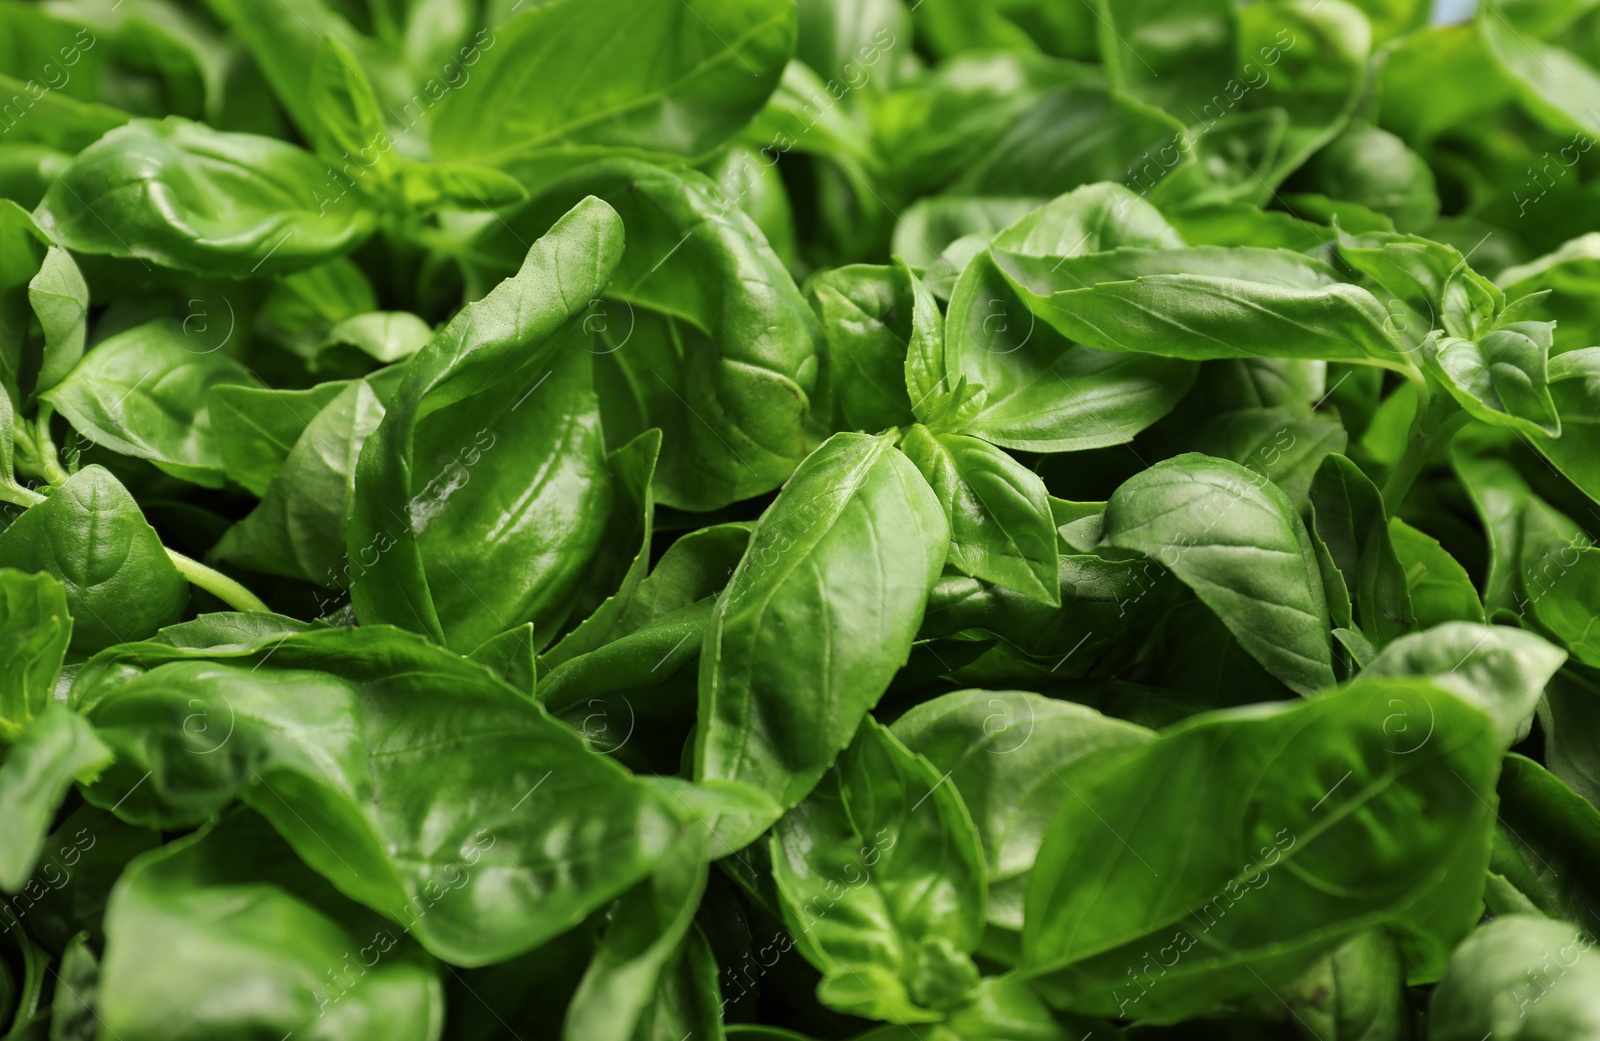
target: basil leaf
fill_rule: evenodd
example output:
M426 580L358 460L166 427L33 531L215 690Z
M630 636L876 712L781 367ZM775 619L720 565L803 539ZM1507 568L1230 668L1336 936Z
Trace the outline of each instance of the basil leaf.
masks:
M717 0L694 0L668 8L637 0L602 0L601 5L559 0L520 12L493 31L470 78L442 98L429 114L429 137L435 156L447 162L466 161L508 169L529 187L546 183L574 165L610 154L651 155L665 159L705 155L740 129L770 95L795 44L795 5L769 0L738 4ZM602 64L613 71L603 82L591 78ZM591 89L571 90L572 83L591 83ZM619 25L630 27L624 36L615 34Z
M1008 588L1052 606L1060 606L1061 594L1058 578L1057 536L1045 486L1038 475L1020 465L1006 453L977 438L951 434L936 434L917 424L902 439L900 449L917 466L944 506L951 530L952 544L948 563L967 574Z
M69 478L48 500L30 508L0 534L0 567L48 572L62 583L72 622L72 650L89 651L149 636L163 626L178 620L188 601L188 586L130 494L107 470L92 465Z
M973 690L946 694L914 707L891 726L892 733L909 748L925 758L955 787L970 812L985 853L990 892L987 910L988 924L1020 932L1023 926L1023 899L1029 874L1051 818L1068 794L1056 771L1083 757L1142 744L1154 737L1146 728L1106 717L1086 707L1026 692Z
M212 552L217 556L253 570L302 579L324 587L344 585L344 534L350 513L356 467L363 444L380 423L385 412L366 383L358 380L348 385L320 411L300 435L255 510L228 531Z
M749 541L749 525L736 523L710 526L683 536L669 548L651 572L631 588L626 585L615 596L541 657L542 670L555 670L568 661L601 648L637 632L691 605L715 595L731 576ZM692 649L698 653L699 640Z
M914 422L913 400L907 393L908 383L916 389L918 404L925 393L921 381L908 375L925 355L928 338L936 343L941 336L936 306L903 263L887 267L855 265L822 273L807 282L805 290L819 316L826 350L820 354L814 418L828 429L847 429L873 433Z
M159 320L127 330L100 343L43 397L85 436L120 453L148 460L170 474L207 487L221 487L224 478L223 463L207 406L209 391L223 385L254 385L254 379L240 363L191 339L176 320Z
M507 631L486 641L468 655L469 659L477 663L518 691L532 697L536 694L537 654L533 628L531 623Z
M977 255L961 274L951 295L943 372L945 396L956 399L944 413L927 413L925 421L977 436L1007 448L1046 452L1076 451L1124 443L1171 410L1193 383L1194 365L1132 352L1119 354L1083 347L1036 318L998 269L990 251ZM960 379L983 391L968 406L958 394Z
M444 1010L437 968L397 926L346 901L308 870L257 816L243 811L135 860L116 887L107 912L107 942L95 1009L104 1030L129 1040L156 1038L191 1039L237 1036L249 1031L313 1031L326 1038L356 1038L373 1029L398 1040L434 1038Z
M1484 610L1476 589L1464 567L1444 550L1438 541L1399 518L1390 519L1390 538L1397 557L1405 569L1408 593L1419 629L1428 629L1449 621L1485 622Z
M928 595L946 558L949 528L935 494L888 437L840 433L808 457L758 523L735 576L717 600L701 654L699 723L695 747L696 779L744 781L793 807L818 781L909 655ZM779 655L793 666L775 673L767 667Z
M48 573L32 574L7 568L0 570L0 738L14 738L51 700L71 640L72 622L63 585Z
M1086 761L1063 774L1077 796L1063 802L1038 855L1027 898L1023 970L1056 1007L1123 1018L1186 1018L1298 974L1361 928L1387 921L1406 922L1430 955L1406 964L1412 979L1420 978L1479 917L1478 891L1458 887L1442 907L1432 900L1443 879L1481 880L1494 816L1488 799L1499 757L1487 718L1451 694L1418 681L1364 680L1331 694L1283 706L1257 706L1199 716L1111 760ZM1413 722L1434 721L1428 734L1393 726L1397 714ZM1426 822L1403 810L1423 800L1438 814Z
M129 819L171 828L202 821L238 797L271 821L300 857L347 895L406 927L428 950L458 965L480 965L513 957L558 935L641 879L662 855L679 826L663 804L614 764L587 751L579 737L474 663L394 629L361 627L287 634L258 648L186 650L146 642L108 653L94 677L80 676L72 695L120 759L88 797ZM439 759L439 747L461 749L462 756Z
M1441 1041L1481 1039L1485 1032L1513 1038L1578 1038L1600 1026L1600 1007L1594 999L1600 989L1600 957L1592 952L1593 942L1581 927L1528 915L1507 915L1476 930L1452 955L1449 966L1429 1002L1430 1036ZM1548 975L1547 962L1558 975Z
M1498 787L1500 823L1491 860L1491 869L1504 875L1548 917L1572 921L1592 920L1600 911L1600 891L1583 867L1600 851L1600 812L1533 760L1513 754L1506 757Z
M348 204L311 209L328 176L312 156L285 142L249 134L224 133L173 116L160 122L137 120L110 133L80 153L68 171L52 185L38 211L40 224L66 248L78 252L132 258L186 271L241 277L297 270L350 250L366 237L373 223L368 212Z
M1430 360L1442 375L1445 388L1472 416L1487 422L1504 425L1525 434L1558 437L1562 426L1549 387L1548 365L1552 322L1515 322L1493 330L1474 341L1448 337L1440 341Z
M79 715L51 701L17 735L0 767L0 818L6 821L7 841L0 855L0 889L12 894L22 888L33 873L53 817L73 782L91 783L112 760L111 751Z
M28 288L29 301L40 322L43 337L42 356L34 387L36 393L44 392L58 384L75 366L83 354L87 330L88 288L79 269L68 252L58 246L51 246Z
M1106 504L1104 545L1143 553L1171 571L1220 617L1243 647L1273 675L1298 692L1307 695L1333 685L1327 609L1319 568L1309 535L1285 494L1275 486L1237 464L1189 453L1157 464L1123 484Z
M329 382L304 390L276 390L245 384L224 383L213 386L205 401L222 467L227 477L258 496L264 496L273 480L282 469L298 440L322 410L348 387L346 382Z
M1360 469L1343 456L1331 455L1318 468L1310 493L1314 531L1326 546L1350 593L1356 621L1368 641L1379 648L1411 631L1414 622L1406 575L1391 539L1389 524L1378 489Z
M1493 721L1502 744L1508 748L1527 737L1537 703L1547 684L1566 659L1565 653L1535 634L1504 626L1488 626L1454 621L1427 631L1405 635L1393 641L1365 666L1362 674L1423 677L1478 707Z
M356 472L347 538L354 605L363 622L398 624L465 651L520 622L533 621L536 633L548 633L569 609L585 564L596 548L612 500L587 356L580 348L581 314L608 279L621 251L622 228L614 211L597 199L576 206L530 249L520 272L459 313L415 359L381 423L365 443ZM503 440L551 464L529 469L495 445ZM520 407L542 390L534 408Z
M691 832L666 854L651 877L623 895L614 908L607 930L567 1010L563 1031L566 1038L600 1041L631 1041L663 981L693 923L693 916L708 877L702 838Z
M1600 400L1600 350L1585 348L1550 358L1548 372L1548 388L1561 436L1551 436L1544 430L1527 431L1527 424L1515 424L1514 429L1528 433L1529 441L1569 479L1593 498L1600 490L1600 467L1596 466L1596 452L1600 447L1594 416L1595 403Z
M538 227L592 192L618 208L628 244L609 285L597 285L581 305L598 307L583 322L609 444L616 448L653 426L664 432L654 494L665 506L708 511L781 485L812 445L805 428L816 375L815 320L795 285L753 224L700 174L668 170L635 161L613 160L566 178L516 217L515 226L494 225L480 249L498 257L524 250L522 228Z
M800 951L824 973L818 991L821 1001L841 1011L901 1022L938 1021L942 1009L959 1004L978 983L977 968L969 959L982 931L986 890L983 852L962 800L927 761L909 752L882 726L868 719L821 784L775 826L770 855L784 917Z

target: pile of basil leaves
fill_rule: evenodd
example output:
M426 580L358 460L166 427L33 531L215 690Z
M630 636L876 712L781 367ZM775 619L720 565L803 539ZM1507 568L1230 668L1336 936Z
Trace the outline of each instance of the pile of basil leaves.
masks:
M1600 1034L1600 460L1600 59L1600 2L1484 0L1467 22L1439 25L1413 0L0 0L0 1032L13 1039L126 1041L535 1041L1109 1041L1114 1038L1593 1039Z

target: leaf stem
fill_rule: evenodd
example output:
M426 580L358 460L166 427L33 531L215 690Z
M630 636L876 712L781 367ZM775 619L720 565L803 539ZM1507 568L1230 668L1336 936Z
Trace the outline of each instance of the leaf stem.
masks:
M0 481L0 501L24 507L32 506L46 501L46 497L18 484Z
M62 485L70 476L63 470L59 462L57 450L52 439L49 428L54 409L49 405L40 403L36 427L35 447L42 470L41 476L52 485Z
M1426 464L1471 417L1449 394L1434 388L1436 392L1419 400L1418 413L1412 424L1403 453L1382 489L1382 500L1388 516L1395 516L1406 495Z
M211 593L238 611L268 613L271 609L240 583L170 548L166 548L167 555L188 582Z

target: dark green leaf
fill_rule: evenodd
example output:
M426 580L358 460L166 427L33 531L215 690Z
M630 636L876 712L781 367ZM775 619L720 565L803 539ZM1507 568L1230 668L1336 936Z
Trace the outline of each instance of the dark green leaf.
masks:
M140 120L113 131L81 153L67 173L52 185L39 209L41 225L71 251L127 257L203 274L239 277L293 271L352 249L371 230L371 215L338 195L338 186L312 156L285 142L257 135L224 133L175 117L158 122Z
M759 521L735 577L718 598L705 639L700 672L700 709L695 754L697 778L745 781L792 807L816 784L909 655L929 593L943 566L951 533L936 495L888 437L838 433L808 458Z
M88 651L149 636L163 626L177 621L188 601L188 586L128 491L106 470L92 465L67 480L47 501L29 509L0 534L0 567L49 572L65 587L67 607L72 617L72 649Z
M182 1041L288 1033L334 1039L354 1039L378 1034L401 1041L435 1038L445 1009L437 969L398 926L346 901L306 868L258 816L242 812L135 860L117 886L107 912L107 943L95 1009L107 1035L131 1041L160 1038Z
M365 441L356 475L347 539L354 604L363 622L397 624L467 651L507 628L532 620L536 632L548 632L565 616L589 558L598 544L612 498L579 318L605 284L622 250L622 226L611 207L591 198L563 217L529 250L520 272L462 311L407 366L407 377L376 431ZM529 457L548 461L537 468L522 464ZM533 408L519 408L537 394Z
M61 381L42 396L77 429L96 443L126 455L146 459L175 476L209 487L222 486L224 466L207 405L211 389L228 385L252 386L256 381L240 363L187 334L177 321L161 320L132 328L95 346Z
M0 570L0 738L13 738L48 705L59 678L73 628L62 583L47 573L33 574L7 568Z
M979 439L956 434L936 434L917 424L903 438L899 447L918 468L946 510L952 540L949 563L973 577L1003 586L1052 606L1060 606L1061 596L1058 574L1057 536L1045 486L1036 473L1023 467L1003 451Z
M89 795L98 805L116 804L123 818L170 827L197 824L239 797L272 822L300 856L343 892L408 928L429 950L459 965L482 965L528 950L563 932L645 875L669 844L678 824L659 799L604 757L591 754L577 735L478 665L394 629L361 627L287 634L261 648L187 651L146 642L102 657L90 675L80 675L73 696L122 759Z
M0 820L5 821L6 843L0 853L0 889L10 894L19 891L32 875L55 812L74 781L88 784L112 761L112 752L81 717L62 705L51 702L16 736L0 766Z
M450 163L460 160L505 168L533 187L584 161L610 154L652 155L666 159L706 155L743 126L771 93L793 48L796 29L795 5L777 0L735 3L724 0L692 0L669 7L642 0L602 0L601 4L559 0L520 12L489 35L469 76L429 111L429 135L435 156Z
M1320 572L1310 537L1285 494L1278 487L1239 465L1193 453L1157 464L1121 486L1106 505L1105 545L1140 552L1170 570L1216 613L1240 642L1272 674L1300 693L1309 694L1333 685L1327 611Z
M986 890L984 856L975 829L960 798L928 761L911 753L885 729L869 718L821 785L776 825L771 841L773 867L784 917L800 951L824 973L818 992L823 1002L841 1011L899 1022L938 1021L944 1009L957 1005L978 982L977 970L967 957L976 947L983 927Z
M1031 876L1024 936L1024 970L1057 1007L1124 1018L1183 1019L1299 974L1345 939L1374 924L1399 919L1415 930L1427 956L1406 962L1411 979L1424 978L1479 917L1478 890L1440 886L1457 878L1480 882L1494 816L1488 800L1500 758L1487 719L1452 694L1417 680L1372 680L1296 704L1257 706L1197 717L1112 760L1090 760L1063 773L1074 792L1051 825ZM1438 891L1451 894L1442 907L1434 898Z

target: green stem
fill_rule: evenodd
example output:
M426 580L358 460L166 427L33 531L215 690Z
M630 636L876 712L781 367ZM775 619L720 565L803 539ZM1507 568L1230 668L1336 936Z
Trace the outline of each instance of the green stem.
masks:
M1419 402L1418 413L1412 424L1403 454L1382 488L1382 500L1388 516L1395 516L1408 491L1429 460L1445 446L1470 417L1449 394L1435 387L1433 394Z
M0 501L24 507L32 506L46 501L46 497L20 485L12 483L0 481Z
M66 481L69 475L60 466L58 454L49 430L53 410L48 404L40 404L36 428L35 446L42 471L41 475L49 484L58 486Z
M269 608L258 598L240 583L202 564L167 547L166 552L173 563L188 582L213 594L235 609L242 612L270 612Z

